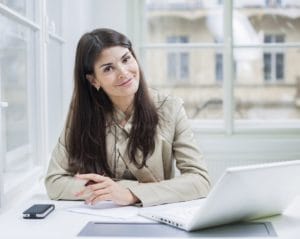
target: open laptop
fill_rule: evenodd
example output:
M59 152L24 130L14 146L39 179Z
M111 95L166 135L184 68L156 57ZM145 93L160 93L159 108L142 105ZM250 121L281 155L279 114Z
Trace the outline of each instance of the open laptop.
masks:
M300 160L292 161L228 168L212 189L207 198L193 201L189 204L179 203L173 204L177 207L165 205L140 210L139 215L174 226L185 230L190 231L221 225L238 221L256 219L281 213L297 195L300 195ZM180 204L184 205L181 208Z

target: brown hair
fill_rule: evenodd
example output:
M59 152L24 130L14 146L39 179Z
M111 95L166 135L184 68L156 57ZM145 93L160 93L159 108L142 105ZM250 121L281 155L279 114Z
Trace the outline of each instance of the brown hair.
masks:
M136 59L130 40L124 35L111 29L97 29L82 36L77 46L74 73L74 89L70 108L67 119L65 138L66 142L66 149L68 154L69 170L72 174L81 173L91 173L104 174L113 178L113 173L108 164L106 145L106 138L107 116L113 112L113 105L107 94L101 88L98 92L86 78L86 74L93 74L95 62L103 49L115 46L120 46L128 48L132 55ZM139 86L134 99L134 109L132 126L127 147L127 152L130 160L139 168L145 167L147 158L153 153L155 146L155 141L154 139L158 122L158 114L154 105L149 95L148 89L143 75L140 68L140 77ZM138 149L141 151L143 156L142 163L139 164L135 157Z

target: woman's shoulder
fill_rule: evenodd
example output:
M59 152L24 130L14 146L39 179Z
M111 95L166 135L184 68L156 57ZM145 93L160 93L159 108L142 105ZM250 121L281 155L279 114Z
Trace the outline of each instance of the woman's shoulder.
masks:
M183 104L183 100L181 98L174 96L168 94L162 93L155 89L150 89L150 94L154 103L156 107L159 112L173 113L177 113L180 108L181 108Z

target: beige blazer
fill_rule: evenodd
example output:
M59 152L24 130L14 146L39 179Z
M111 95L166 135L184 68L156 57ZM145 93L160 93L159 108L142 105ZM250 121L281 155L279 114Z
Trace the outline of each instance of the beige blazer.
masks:
M131 118L123 128L117 126L117 144L113 147L117 147L118 152L121 156L117 162L113 162L113 155L112 146L114 138L112 127L107 127L107 135L108 159L111 159L109 163L110 167L115 168L119 179L117 182L127 188L140 199L143 206L149 206L190 200L207 196L210 186L208 174L202 155L197 148L183 105L183 101L178 98L167 96L163 96L155 91L151 91L154 102L157 107L159 115L159 123L155 140L156 144L154 152L147 161L147 167L139 169L130 161L126 152L127 143L132 121ZM79 200L73 194L81 190L86 182L73 177L68 171L68 165L67 154L64 141L63 132L52 154L45 180L45 184L49 197L52 199ZM174 177L174 169L175 165L178 169L181 175ZM122 117L122 113L117 111L117 117Z

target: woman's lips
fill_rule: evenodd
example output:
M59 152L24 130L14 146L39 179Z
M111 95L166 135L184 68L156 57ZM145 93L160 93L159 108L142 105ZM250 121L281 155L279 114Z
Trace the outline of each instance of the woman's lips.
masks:
M130 85L132 81L132 77L131 79L125 81L120 84L116 85L122 87Z

